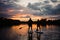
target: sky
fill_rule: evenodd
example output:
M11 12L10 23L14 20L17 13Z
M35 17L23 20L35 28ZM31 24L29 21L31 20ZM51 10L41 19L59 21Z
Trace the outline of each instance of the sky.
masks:
M60 0L2 0L0 1L0 17L12 18L12 19L18 19L21 20L22 18L23 20L28 20L28 18L32 18L33 20L41 19L41 18L48 18L48 19L60 19L59 17L60 17ZM27 18L27 19L26 19Z

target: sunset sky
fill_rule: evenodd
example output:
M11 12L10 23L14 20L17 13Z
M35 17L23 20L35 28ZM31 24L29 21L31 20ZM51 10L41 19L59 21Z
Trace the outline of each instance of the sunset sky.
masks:
M24 21L30 19L28 18L32 18L32 20L35 20L43 18L54 19L60 19L59 16L60 18L60 0L0 0L0 17L4 17L14 19L23 20Z

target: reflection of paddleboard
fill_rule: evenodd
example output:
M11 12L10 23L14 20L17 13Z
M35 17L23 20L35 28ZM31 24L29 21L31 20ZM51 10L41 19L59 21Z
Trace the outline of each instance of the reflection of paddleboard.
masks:
M36 33L43 34L43 32L39 31L35 31Z
M27 33L31 34L34 32L30 31Z

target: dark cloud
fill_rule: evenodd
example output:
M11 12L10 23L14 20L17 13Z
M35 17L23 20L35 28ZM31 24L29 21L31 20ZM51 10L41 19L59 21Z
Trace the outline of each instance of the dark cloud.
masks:
M8 5L3 4L5 3L0 3L0 8L4 9L5 10L12 7L14 6Z
M59 2L56 0L50 0L53 2Z
M10 18L8 17L12 16L7 14L2 13L0 13L0 17Z
M21 0L0 0L0 2L7 2L8 3L19 2Z
M10 8L8 6L2 3L0 3L0 17L8 17L9 15L5 13L7 8Z
M22 7L15 4L9 4L7 5L3 3L0 3L0 17L11 17L14 13L15 15L15 12L11 13L8 13L8 11L9 9L18 10L21 8L22 8Z
M44 1L44 3L49 3L49 1Z
M52 13L54 13L60 15L60 4L55 7L57 8L53 10Z
M52 4L48 4L50 3L47 1L44 1L44 4L39 3L41 2L32 4L29 3L27 7L31 8L33 10L39 10L40 12L35 13L38 15L60 15L60 4L57 4L56 6ZM47 4L45 3L47 2ZM43 11L40 11L41 10Z
M36 3L34 4L29 3L27 7L31 8L35 10L40 10L40 8L36 7L40 5Z

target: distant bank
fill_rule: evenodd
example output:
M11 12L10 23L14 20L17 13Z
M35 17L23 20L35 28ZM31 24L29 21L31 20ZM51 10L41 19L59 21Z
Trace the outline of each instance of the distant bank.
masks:
M16 25L20 24L20 21L18 20L14 20L1 17L0 20L0 26L9 26Z
M21 21L17 20L9 19L1 17L0 18L0 26L9 26L22 24L34 24L47 25L60 25L60 19L58 20L48 20L48 21L45 19L38 20L36 21L32 21L30 17L30 20L26 22L25 21Z

